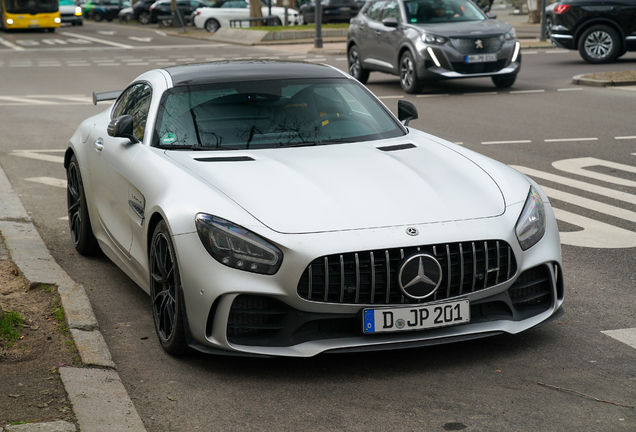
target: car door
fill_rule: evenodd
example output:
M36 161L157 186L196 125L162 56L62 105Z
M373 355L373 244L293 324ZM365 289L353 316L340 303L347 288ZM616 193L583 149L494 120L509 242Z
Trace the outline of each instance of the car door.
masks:
M398 61L398 52L400 43L403 38L402 21L399 5L397 0L388 0L384 5L380 19L380 24L375 30L377 37L378 45L378 56L380 60L391 65L391 68L394 72L397 71ZM382 22L389 17L398 21L398 27L388 26Z
M361 42L359 47L363 65L368 68L375 70L391 71L393 67L391 63L386 60L380 51L381 46L380 43L382 34L385 26L380 22L383 10L388 1L381 0L373 2L370 6L365 9L364 14L366 18L365 27L359 31L361 36L358 40Z
M636 0L610 0L606 2L610 9L610 13L613 19L619 23L625 33L627 48L629 50L636 50Z
M132 143L127 139L110 137L107 133L107 125L98 123L93 130L89 142L94 146L94 151L89 151L88 161L90 177L94 198L94 204L101 229L105 232L112 242L123 256L128 258L132 241L131 208L133 204L141 205L145 203L135 203L130 197L136 190L128 181L129 172L131 163L143 144L139 143ZM133 117L133 134L140 142L144 138L146 122L152 94L152 89L148 83L136 83L127 88L114 104L110 119L127 114Z

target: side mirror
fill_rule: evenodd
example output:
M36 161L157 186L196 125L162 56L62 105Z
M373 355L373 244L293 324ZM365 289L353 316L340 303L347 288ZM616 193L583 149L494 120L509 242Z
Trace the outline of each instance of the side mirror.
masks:
M497 17L497 15L489 11L489 12L486 13L486 14L489 19L496 19Z
M418 118L418 114L417 109L413 103L409 101L403 100L398 100L398 119L402 122L404 126L407 126L410 121Z
M109 136L119 138L125 138L129 139L132 144L141 142L133 135L133 117L130 115L123 115L112 119L107 128L107 132Z
M387 27L396 28L398 27L398 20L394 17L388 17L382 20L382 24Z

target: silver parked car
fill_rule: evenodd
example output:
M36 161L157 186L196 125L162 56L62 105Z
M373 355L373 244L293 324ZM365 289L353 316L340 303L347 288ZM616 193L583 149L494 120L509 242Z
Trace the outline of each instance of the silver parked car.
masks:
M514 29L509 24L497 21L494 15L486 14L470 0L372 0L367 3L356 18L352 19L348 33L348 61L350 74L363 83L367 81L370 71L377 71L399 75L402 88L408 93L418 92L426 80L433 80L480 77L490 77L495 85L503 88L512 86L520 69L521 63L520 46Z
M324 352L370 351L422 346L520 332L545 323L561 315L564 290L559 233L551 205L537 183L502 163L407 126L418 115L412 103L399 101L397 118L357 80L332 66L304 63L247 60L177 66L149 71L135 79L123 92L96 95L95 101L118 98L111 107L83 122L71 138L64 158L68 179L68 210L72 242L80 254L98 253L100 249L149 294L156 330L163 349L172 354L185 354L190 347L204 352L275 356L311 356Z

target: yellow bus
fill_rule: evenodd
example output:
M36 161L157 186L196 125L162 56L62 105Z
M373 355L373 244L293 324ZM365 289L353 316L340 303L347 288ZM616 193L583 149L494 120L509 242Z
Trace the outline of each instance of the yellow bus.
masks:
M0 0L0 17L1 19L0 28L4 30L19 29L46 29L53 31L60 26L61 21L58 0Z

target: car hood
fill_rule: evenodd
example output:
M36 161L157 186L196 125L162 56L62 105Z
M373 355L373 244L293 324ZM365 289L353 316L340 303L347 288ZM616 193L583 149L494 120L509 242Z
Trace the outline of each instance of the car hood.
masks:
M361 229L455 221L494 217L505 212L505 202L500 188L484 170L465 156L442 144L427 140L416 145L406 137L404 139L340 145L232 152L193 152L167 151L166 154L227 196L269 228L282 233L303 233Z
M62 13L74 13L77 6L75 5L59 5L59 12Z
M460 22L444 23L422 24L412 26L429 33L433 33L440 36L451 37L477 37L480 35L501 35L509 32L512 28L509 24L492 19L480 21Z

